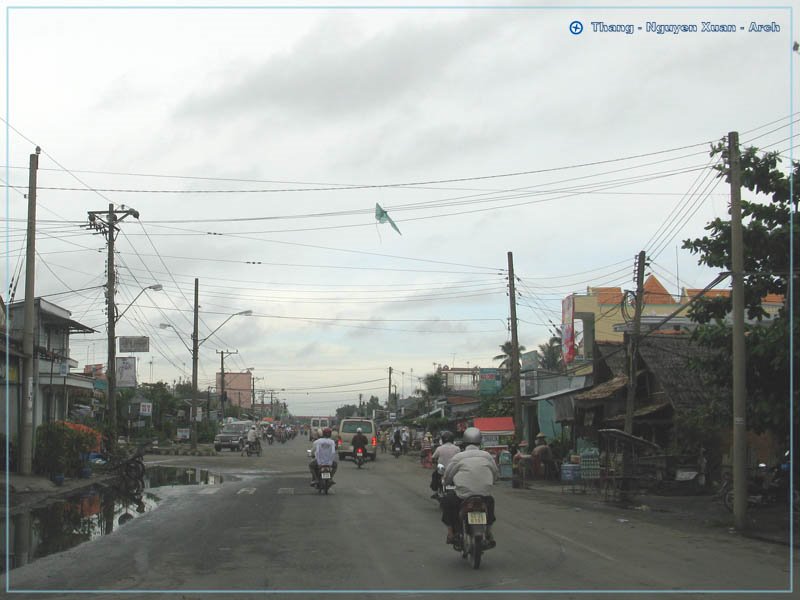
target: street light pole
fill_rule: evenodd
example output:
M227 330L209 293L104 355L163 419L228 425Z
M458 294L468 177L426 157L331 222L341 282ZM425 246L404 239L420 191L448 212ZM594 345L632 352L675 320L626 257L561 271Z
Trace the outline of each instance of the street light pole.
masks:
M199 279L195 277L194 286L194 312L192 342L192 402L190 410L191 426L192 430L191 439L191 447L193 451L197 448L197 419L195 414L197 403L198 357L199 343L198 339L199 301Z

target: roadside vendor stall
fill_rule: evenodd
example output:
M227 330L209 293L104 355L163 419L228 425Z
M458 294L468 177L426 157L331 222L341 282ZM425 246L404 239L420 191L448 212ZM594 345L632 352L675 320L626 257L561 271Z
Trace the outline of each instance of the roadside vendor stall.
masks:
M642 487L648 487L656 478L649 463L644 457L662 452L661 447L657 444L617 429L599 429L601 447L600 456L600 471L603 484L603 491L606 499L620 499L635 493ZM626 464L625 458L626 454L628 459Z
M508 445L511 441L514 435L514 423L512 417L486 417L486 418L474 418L474 426L481 430L482 438L482 443L483 449L493 455L496 461L499 461L499 456L501 452L508 450Z

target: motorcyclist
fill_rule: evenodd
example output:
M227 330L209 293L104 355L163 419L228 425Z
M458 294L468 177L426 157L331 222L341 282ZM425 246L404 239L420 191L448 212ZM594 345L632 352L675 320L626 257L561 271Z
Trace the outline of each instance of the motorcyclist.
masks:
M432 456L432 462L436 468L440 463L446 468L449 464L454 456L460 452L460 448L453 443L454 439L454 434L446 430L441 433L441 439L442 445L437 447ZM433 470L430 487L433 491L431 498L437 498L437 492L439 488L441 477L438 471L438 467Z
M319 476L319 466L332 466L332 475L335 474L338 465L335 459L336 455L336 447L335 442L331 439L332 431L330 427L325 427L322 431L322 437L315 440L312 446L312 451L313 459L309 465L312 476L311 487L315 486Z
M359 447L362 449L364 455L368 454L367 453L366 448L369 442L368 438L363 434L363 430L360 427L356 429L356 433L353 437L351 441L353 449L353 456L355 456Z
M392 451L396 448L402 449L402 437L400 429L395 429L393 436Z
M445 484L455 484L455 495L447 495L442 501L442 520L447 526L447 544L455 542L455 531L458 527L459 511L462 501L471 496L482 496L487 504L487 520L486 541L487 547L494 547L495 543L491 530L491 525L495 521L494 506L494 499L491 495L492 486L499 478L499 470L492 455L480 449L482 434L478 428L471 427L464 430L463 441L466 446L463 451L453 455L445 471L444 478Z
M251 446L256 449L258 449L258 435L256 425L252 425L249 430L247 434L247 444Z

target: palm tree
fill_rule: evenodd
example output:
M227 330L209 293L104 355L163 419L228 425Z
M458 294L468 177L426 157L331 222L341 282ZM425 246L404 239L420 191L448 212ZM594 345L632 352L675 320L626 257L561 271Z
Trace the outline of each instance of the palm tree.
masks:
M510 371L512 365L513 347L511 341L507 341L500 346L502 353L494 357L493 360L502 360L499 366L499 370L505 370ZM526 350L525 346L519 345L517 356Z
M549 339L548 343L539 345L540 357L540 365L542 369L552 371L560 371L563 365L562 354L562 339L558 336L554 336Z

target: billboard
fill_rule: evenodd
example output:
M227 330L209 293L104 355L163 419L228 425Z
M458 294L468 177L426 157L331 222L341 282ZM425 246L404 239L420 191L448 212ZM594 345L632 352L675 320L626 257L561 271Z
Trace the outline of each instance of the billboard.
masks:
M100 376L104 374L104 364L88 364L84 366L83 374L95 377Z
M153 406L151 402L140 402L139 414L143 416L152 416L152 408Z
M562 357L564 364L568 364L574 360L575 356L574 318L574 296L571 294L562 300Z
M127 352L131 353L140 352L149 352L149 337L145 336L122 337L122 335L119 339L119 351L122 353Z
M479 394L484 395L490 395L499 391L502 386L502 376L500 370L496 368L481 368L479 372Z
M136 357L118 357L116 360L116 388L136 388Z

